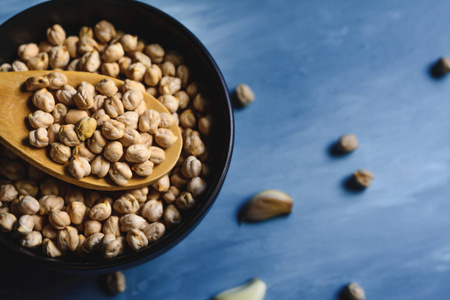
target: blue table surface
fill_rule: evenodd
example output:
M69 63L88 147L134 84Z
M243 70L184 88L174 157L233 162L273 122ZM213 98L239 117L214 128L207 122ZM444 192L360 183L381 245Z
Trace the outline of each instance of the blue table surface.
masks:
M368 299L450 299L450 78L434 79L429 75L429 66L442 55L450 55L450 2L445 0L349 1L321 0L245 0L220 1L200 0L156 0L147 2L163 10L183 23L204 43L218 63L231 91L242 81L251 86L257 96L255 102L245 109L235 110L236 139L231 167L218 199L203 221L187 238L163 256L141 266L123 271L127 277L127 290L115 299L209 299L218 292L258 277L268 284L266 299L336 299L339 289L349 281L355 281L365 288ZM68 275L54 273L24 264L21 259L2 249L0 253L0 299L111 299L98 288L96 276ZM235 218L239 207L255 193L268 188L281 189L292 195L295 202L292 215L263 223L238 225ZM346 178L357 168L367 168L375 174L374 185L362 193L350 192L342 186ZM349 156L337 157L329 155L328 147L344 133L356 133L361 147ZM40 0L0 0L0 23Z

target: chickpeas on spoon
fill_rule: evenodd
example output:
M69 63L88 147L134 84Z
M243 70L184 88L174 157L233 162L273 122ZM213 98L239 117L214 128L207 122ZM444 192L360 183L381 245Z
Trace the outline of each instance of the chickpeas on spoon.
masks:
M24 72L0 72L0 92L3 96L0 106L0 143L29 163L56 178L81 187L98 190L127 190L147 186L164 176L174 167L180 155L182 147L182 139L180 129L175 123L166 128L162 129L174 136L175 143L164 149L165 159L153 168L150 176L142 177L135 174L127 180L126 185L119 185L107 176L100 178L92 174L88 176L78 179L71 174L78 174L69 171L69 167L74 168L70 162L62 164L62 160L57 163L50 157L49 146L42 149L31 147L30 143L43 147L39 143L39 134L38 130L29 135L30 130L33 130L27 118L36 109L31 100L33 92L27 91L25 83L29 77L37 78L48 75L51 71L28 71ZM103 79L110 78L120 90L126 84L120 80L102 75L82 72L66 71L60 71L67 79L67 85L77 87L83 82L95 86ZM147 109L162 113L170 114L166 107L152 96L144 92L144 101ZM111 169L115 168L120 172L126 163L131 167L133 163L124 162L122 157L121 161L111 162ZM68 137L71 129L69 125L66 129ZM149 132L154 133L155 128L149 128ZM86 160L76 160L82 164ZM114 127L115 122L111 122L110 126ZM33 84L39 85L39 80ZM143 126L148 127L148 124Z

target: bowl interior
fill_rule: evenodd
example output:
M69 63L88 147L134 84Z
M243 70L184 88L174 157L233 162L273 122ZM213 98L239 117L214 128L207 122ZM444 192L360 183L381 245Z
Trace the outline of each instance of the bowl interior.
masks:
M114 0L68 0L45 2L22 12L0 26L0 38L3 42L0 48L0 64L5 62L12 63L17 57L17 47L24 43L37 42L46 39L45 30L55 23L62 25L68 35L77 35L82 26L93 26L99 21L104 19L109 21L115 25L116 29L132 34L137 35L147 43L159 43L167 50L177 50L186 58L186 64L193 68L195 80L205 85L205 92L212 100L212 107L215 120L214 134L210 139L209 143L213 157L211 164L211 174L208 180L208 188L204 195L198 199L198 205L184 216L182 224L151 246L136 252L126 254L109 260L105 260L96 258L88 261L73 260L69 257L54 259L46 257L38 251L29 250L20 246L17 241L8 234L0 234L0 243L12 249L21 253L46 267L70 270L98 270L126 268L142 263L158 256L172 247L189 233L202 218L214 201L221 187L229 166L233 143L233 117L227 88L220 72L211 56L204 47L193 34L177 21L157 9L142 3L134 1Z

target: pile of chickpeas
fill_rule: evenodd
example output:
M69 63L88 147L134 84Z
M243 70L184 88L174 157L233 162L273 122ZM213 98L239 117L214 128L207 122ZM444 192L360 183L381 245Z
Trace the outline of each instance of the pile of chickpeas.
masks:
M0 71L55 70L48 75L50 81L57 83L61 78L57 71L62 70L82 71L103 74L125 80L125 86L122 97L129 91L145 91L160 101L169 111L173 120L181 129L183 141L183 151L174 169L151 186L123 192L101 192L75 187L52 178L26 163L4 148L0 148L0 162L3 167L0 171L0 229L4 232L9 232L20 240L21 245L28 248L41 248L44 254L51 257L74 254L82 256L99 254L106 258L115 257L127 251L141 249L156 242L168 231L180 224L186 211L194 207L205 192L210 171L211 154L207 143L214 123L209 98L204 95L202 85L194 80L190 67L185 64L183 55L174 51L167 51L159 44L147 44L136 36L117 31L113 25L106 21L101 21L93 27L82 27L78 35L67 36L63 28L57 24L47 29L47 41L21 45L18 50L19 59L10 64L5 63L0 66ZM80 116L69 114L69 108L64 116L64 108L56 109L57 105L65 103L58 98L59 102L52 112L52 118L60 118L65 124L59 128L50 129L54 124L49 124L47 132L48 142L55 137L50 131L57 132L59 139L64 125L70 130L84 118L93 116L96 112L77 120ZM81 143L72 149L72 157L95 157L95 152L77 136ZM40 146L38 131L30 135L30 143ZM71 89L62 85L59 90L67 96L80 89ZM96 129L91 137L106 138L104 131ZM153 147L153 140L143 138L147 148ZM97 122L111 115L107 114L98 114ZM88 120L84 125L92 127ZM52 159L58 159L55 152ZM92 87L82 87L88 91Z

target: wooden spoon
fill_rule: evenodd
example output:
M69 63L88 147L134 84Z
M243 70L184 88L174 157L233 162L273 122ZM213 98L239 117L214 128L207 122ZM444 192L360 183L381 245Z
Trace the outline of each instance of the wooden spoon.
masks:
M56 178L81 187L97 190L128 190L147 186L167 174L175 165L180 155L182 147L182 139L179 127L175 123L170 129L178 139L172 146L165 150L165 160L159 165L155 166L151 175L147 177L141 177L134 174L126 186L118 186L107 175L104 179L92 174L80 180L73 177L68 171L67 165L61 165L54 162L49 155L50 146L42 149L32 147L28 141L28 133L32 129L27 120L28 115L36 110L30 99L34 92L28 92L25 87L25 81L31 76L42 76L52 71L6 72L0 72L0 93L1 97L0 104L0 142L10 150L29 163L50 175ZM68 84L76 88L83 80L95 86L101 79L111 77L84 72L62 71L68 80ZM144 100L148 109L169 113L162 103L147 93L144 93ZM121 91L124 81L112 78Z

